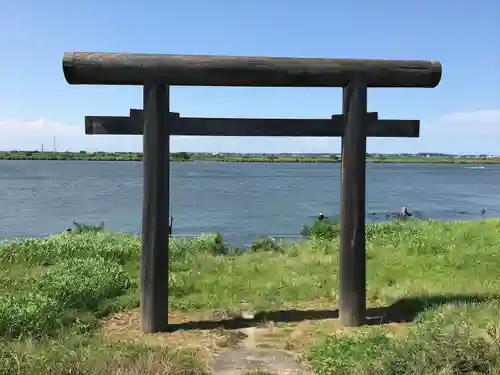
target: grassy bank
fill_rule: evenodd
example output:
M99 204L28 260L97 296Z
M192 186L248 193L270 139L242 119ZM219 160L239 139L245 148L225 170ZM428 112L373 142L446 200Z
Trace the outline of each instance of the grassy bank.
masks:
M345 331L339 327L333 310L338 297L338 225L334 224L315 225L308 240L292 243L259 242L250 253L228 255L218 236L207 236L186 240L172 240L170 252L169 302L171 322L187 330L160 335L141 336L136 328L139 272L139 238L131 235L101 232L66 233L45 238L3 242L0 249L0 374L186 374L201 374L208 346L215 351L236 345L242 338L234 328L243 321L236 318L243 312L253 314L254 319L246 323L257 327L255 345L261 348L285 349L299 353L320 374L500 374L500 302L496 294L500 289L500 219L473 222L393 222L369 225L367 229L367 295L369 306L369 326ZM211 322L185 324L194 318ZM101 323L103 318L117 311L123 311ZM213 323L216 318L230 319L222 323Z
M306 155L293 156L283 155L217 154L212 154L190 153L181 152L171 154L171 160L180 162L195 161L232 162L265 163L275 162L280 163L336 163L340 162L340 157L336 155L320 155L316 156ZM101 161L142 161L142 153L111 153L99 152L95 153L79 152L37 152L19 151L17 152L0 152L0 160L78 160ZM461 164L493 164L500 163L500 158L474 157L403 156L395 155L387 155L385 156L367 155L367 162L374 163L432 163Z

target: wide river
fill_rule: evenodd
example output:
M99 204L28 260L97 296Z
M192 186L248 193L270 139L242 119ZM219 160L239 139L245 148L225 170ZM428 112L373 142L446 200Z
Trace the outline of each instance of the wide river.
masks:
M311 221L320 211L327 215L339 215L339 164L290 164L191 162L187 163L171 163L171 208L174 219L174 235L194 235L199 233L220 231L231 245L245 246L257 238L270 235L276 237L293 237L298 235L301 225ZM0 237L43 236L61 231L72 226L72 221L94 224L103 221L108 229L139 233L141 228L142 196L142 162L36 161L0 161ZM389 212L397 212L403 204L421 217L454 220L471 220L483 217L500 217L500 165L487 165L482 168L462 165L400 164L368 164L367 169L367 220L383 220Z

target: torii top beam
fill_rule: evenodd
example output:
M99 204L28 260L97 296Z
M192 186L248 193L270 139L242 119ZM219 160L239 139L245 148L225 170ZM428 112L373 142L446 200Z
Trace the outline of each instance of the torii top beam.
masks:
M442 66L438 61L416 60L337 59L305 58L221 56L194 55L113 53L85 52L70 52L63 55L63 69L66 81L70 84L109 85L142 85L148 82L162 82L170 85L191 86L304 87L343 87L353 80L360 80L368 87L410 87L433 88L439 84L442 74Z

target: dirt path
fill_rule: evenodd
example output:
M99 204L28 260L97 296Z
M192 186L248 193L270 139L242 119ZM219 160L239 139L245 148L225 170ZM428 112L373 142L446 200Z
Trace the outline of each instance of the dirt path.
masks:
M282 320L276 322L249 314L232 315L222 312L179 313L175 312L169 313L169 322L172 326L172 333L144 334L140 332L139 315L137 310L116 314L103 323L102 335L108 339L155 345L192 348L201 353L213 375L241 375L258 370L255 374L298 375L313 375L307 365L300 359L304 349L326 333L347 334L356 334L355 330L344 331L340 327L335 315L315 303L316 310L309 310L301 306L301 310L290 309L280 313ZM389 331L399 331L405 327L399 325L385 325ZM301 319L293 319L294 314L300 314Z
M214 375L242 375L252 371L259 371L266 373L280 375L313 375L305 366L298 362L294 356L289 353L278 351L238 348L225 350L219 353L214 362L209 365Z
M102 333L107 339L132 342L140 342L153 345L175 345L194 348L204 353L207 361L207 366L213 375L240 375L254 371L258 374L295 375L312 375L305 364L301 363L299 356L289 342L290 336L297 336L300 328L294 327L285 327L279 328L272 324L268 324L256 327L252 326L238 329L224 329L220 328L208 329L179 329L174 332L149 335L142 334L139 329L139 315L137 310L116 314L106 321L102 329ZM192 316L172 313L168 321L174 324L190 324L193 320ZM197 316L200 321L205 318Z
M266 373L284 375L312 375L305 365L300 362L296 354L290 351L274 349L264 349L258 348L259 344L257 339L261 333L259 328L255 327L251 327L240 330L241 334L246 336L234 347L222 349L215 354L209 366L214 375L238 375L247 373L253 371L259 371Z

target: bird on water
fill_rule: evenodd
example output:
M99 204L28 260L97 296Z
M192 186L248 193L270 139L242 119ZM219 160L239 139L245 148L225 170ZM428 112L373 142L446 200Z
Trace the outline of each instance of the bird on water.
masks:
M413 214L409 213L408 208L406 206L402 206L400 212L400 216L403 217L411 217L412 215Z

